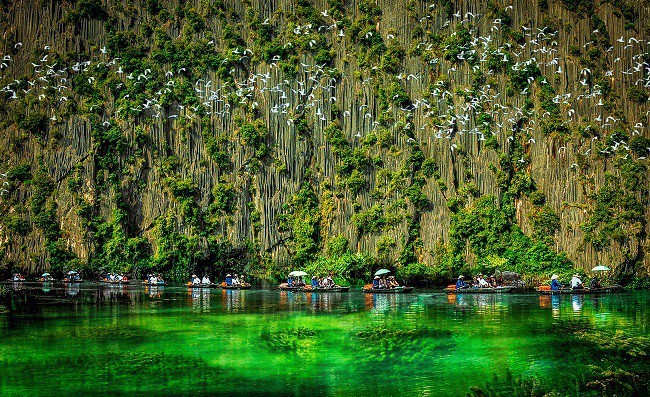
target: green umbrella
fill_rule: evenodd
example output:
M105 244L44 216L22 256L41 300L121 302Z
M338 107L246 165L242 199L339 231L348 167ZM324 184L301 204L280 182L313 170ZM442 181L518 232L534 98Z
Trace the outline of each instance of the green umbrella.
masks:
M387 269L380 269L375 272L375 276L379 276L391 273L391 271Z
M289 273L289 276L294 277L298 277L305 276L309 275L305 272L303 271L291 271L293 272Z
M607 271L612 270L608 267L603 265L599 265L591 269L591 271Z

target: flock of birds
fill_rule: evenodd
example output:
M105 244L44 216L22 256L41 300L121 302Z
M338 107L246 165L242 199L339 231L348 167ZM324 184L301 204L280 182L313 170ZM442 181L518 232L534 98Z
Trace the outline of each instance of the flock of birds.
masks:
M396 122L393 127L406 145L425 140L446 140L450 151L486 140L485 127L478 119L478 115L487 113L492 117L490 133L504 145L514 139L512 130L523 132L526 144L533 145L540 136L540 125L550 112L535 114L525 109L523 99L533 92L535 84L551 84L558 90L552 101L560 107L563 124L584 123L593 130L593 140L597 140L619 126L626 128L632 136L645 133L645 119L622 125L622 120L605 111L602 88L592 81L592 71L560 55L558 51L558 33L545 28L519 26L524 38L522 45L503 41L499 32L502 28L502 19L485 20L485 15L457 12L439 28L455 36L454 25L468 24L472 39L456 56L454 63L433 54L427 62L411 63L397 77L412 97L409 106L393 105L387 110ZM238 104L267 111L266 120L270 128L290 133L297 117L306 114L316 130L323 129L339 115L332 111L333 103L341 110L340 121L350 140L360 140L378 128L380 112L370 86L373 74L357 77L348 74L334 75L328 66L301 61L296 79L287 79L279 67L280 57L276 56L268 63L262 62L251 65L247 75L238 69L234 83L207 76L191 83L202 105L188 106L179 103L164 106L163 95L174 93L174 89L184 78L184 70L164 70L164 85L148 92L146 98L128 99L128 94L116 102L106 99L103 127L109 128L113 120L127 117L126 113L136 117L149 116L171 129L180 119L199 120L200 107L225 130L233 130L232 119ZM65 123L58 111L64 103L73 99L80 100L73 90L73 79L80 75L91 85L98 83L94 73L99 68L108 68L109 77L117 77L125 87L146 84L154 73L149 69L138 71L128 70L119 58L112 58L105 46L95 53L78 55L88 60L67 64L51 61L55 56L48 45L28 65L16 65L13 54L3 55L0 65L0 93L11 101L25 98L48 105L48 116L52 123ZM650 65L646 62L649 42L632 36L621 36L605 52L610 69L603 73L606 77L647 89L650 85ZM498 77L485 66L488 59L495 57L515 71L537 66L544 76L541 80L530 77L525 88L511 96L500 86L484 84L475 91L469 88L468 77L473 70ZM310 24L298 26L291 32L296 36L329 30L333 41L346 39L346 31L334 21L334 25L314 26ZM226 54L231 60L251 59L253 49L238 47ZM606 154L629 149L629 143L621 140L597 149ZM417 51L426 52L436 49L434 44L426 40L417 44ZM28 80L12 79L17 70L24 71L26 66L31 76ZM429 82L428 70L438 70L445 78ZM22 43L16 43L13 53L26 58ZM575 68L580 79L571 82L566 71ZM345 95L351 87L362 88L363 95ZM565 90L556 88L555 75L565 82ZM399 40L392 34L387 34L383 41ZM562 156L568 149L562 145L556 152ZM2 194L8 193L8 182L3 181ZM425 16L419 22L430 23L431 16ZM595 43L587 42L582 46L585 51ZM399 134L401 130L411 130L413 134ZM522 124L519 120L525 115L528 121ZM428 90L417 99L412 96ZM330 17L325 10L322 14L326 19ZM514 12L511 5L504 11ZM465 91L461 99L458 90ZM588 147L586 154L596 147ZM475 61L471 67L468 58Z

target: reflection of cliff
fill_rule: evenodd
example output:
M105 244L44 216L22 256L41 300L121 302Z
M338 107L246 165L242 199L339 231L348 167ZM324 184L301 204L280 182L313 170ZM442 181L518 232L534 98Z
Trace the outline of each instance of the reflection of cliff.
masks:
M647 48L648 8L633 2L629 5L600 4L569 11L570 1L458 2L434 3L362 0L354 5L330 1L175 2L151 1L142 6L111 1L44 2L41 8L22 0L2 7L2 79L0 168L3 174L1 242L5 267L16 265L34 270L86 261L117 267L191 268L249 258L278 263L310 261L335 241L388 262L437 264L454 249L472 264L478 260L503 261L511 241L492 241L490 235L514 222L529 237L557 252L566 251L570 259L586 269L600 261L632 269L639 262L647 269L648 191ZM542 261L531 253L523 261Z

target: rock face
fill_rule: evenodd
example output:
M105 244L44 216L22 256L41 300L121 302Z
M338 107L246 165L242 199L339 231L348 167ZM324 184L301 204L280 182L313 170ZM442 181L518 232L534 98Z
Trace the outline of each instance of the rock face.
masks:
M150 267L180 276L191 269L243 268L261 275L273 275L289 266L308 266L321 257L336 257L348 251L372 256L372 262L393 265L412 277L445 278L468 265L540 273L574 265L587 271L597 263L609 264L622 278L648 274L648 124L649 105L648 2L563 1L308 1L148 1L124 2L92 0L2 2L0 166L4 185L0 200L2 266L33 272L82 266L141 272Z

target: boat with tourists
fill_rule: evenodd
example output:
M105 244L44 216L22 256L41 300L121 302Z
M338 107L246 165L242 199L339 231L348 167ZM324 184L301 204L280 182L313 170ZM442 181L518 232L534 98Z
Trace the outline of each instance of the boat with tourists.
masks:
M22 274L18 273L14 273L11 278L6 280L7 282L14 283L21 283L26 281L25 277Z
M303 277L308 275L305 271L292 271L288 276L287 282L280 284L278 288L283 291L306 292L348 292L351 286L341 286L335 283L333 279L334 277L332 273L325 277L312 276L311 282L310 284L306 284Z
M387 269L380 269L375 272L373 280L371 284L366 284L362 290L367 293L397 294L398 293L408 293L412 292L414 288L405 286L399 284L394 276L387 276L392 272Z
M462 288L458 289L455 284L451 284L453 285L449 285L444 289L447 294L459 293L468 294L485 294L504 293L508 293L512 292L515 288L514 286L505 286L474 288Z
M39 282L43 282L45 283L50 282L54 282L57 280L52 277L51 274L46 272L45 274L44 272L38 280Z
M612 285L608 286L603 286L595 288L583 287L585 288L571 288L571 287L554 290L549 286L541 286L536 289L537 292L544 295L548 295L571 294L573 295L578 294L593 294L614 293L621 292L625 289L620 285Z
M157 275L153 274L148 274L146 279L142 281L143 286L144 285L151 286L162 286L166 285L164 280L160 274Z
M119 285L125 285L130 283L130 279L122 274L116 274L110 273L100 279L99 282L100 284Z
M78 272L74 270L69 270L63 280L61 280L65 283L81 283L84 281L83 280Z

